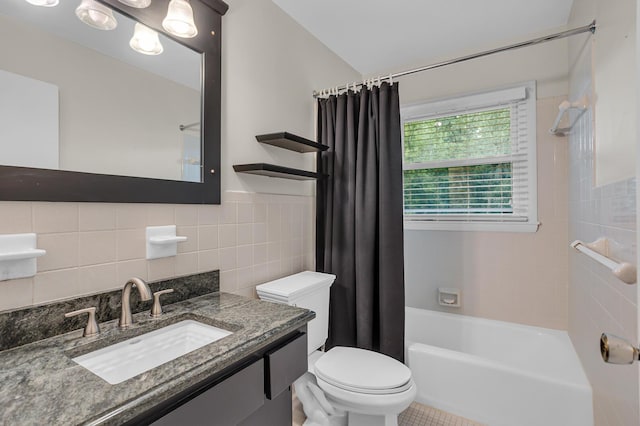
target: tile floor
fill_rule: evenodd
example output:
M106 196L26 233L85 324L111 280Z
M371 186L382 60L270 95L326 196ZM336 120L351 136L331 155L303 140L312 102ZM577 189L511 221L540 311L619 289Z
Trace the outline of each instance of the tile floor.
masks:
M427 406L414 402L409 408L400 414L399 419L399 426L483 426L482 424ZM294 394L293 405L293 426L302 426L306 418L302 409L302 406Z
M447 412L440 410L414 402L410 407L400 414L399 419L399 425L402 426L483 426L483 425L468 419L456 416Z

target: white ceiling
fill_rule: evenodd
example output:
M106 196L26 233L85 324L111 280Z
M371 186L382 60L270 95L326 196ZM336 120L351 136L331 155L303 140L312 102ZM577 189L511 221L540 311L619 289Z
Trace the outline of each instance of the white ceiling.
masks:
M272 0L281 8L350 65L365 76L386 72L410 65L427 65L438 59L451 58L464 54L525 40L544 31L564 26L568 20L573 0Z

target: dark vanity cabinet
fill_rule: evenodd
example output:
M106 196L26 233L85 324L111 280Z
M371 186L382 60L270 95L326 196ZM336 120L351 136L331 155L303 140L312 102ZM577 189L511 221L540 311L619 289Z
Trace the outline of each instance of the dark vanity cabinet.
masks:
M132 421L128 424L151 424L161 426L203 425L228 426L236 425L247 426L275 426L290 425L292 421L291 405L292 401L291 383L307 371L307 337L304 331L296 331L236 363L224 371L197 384Z

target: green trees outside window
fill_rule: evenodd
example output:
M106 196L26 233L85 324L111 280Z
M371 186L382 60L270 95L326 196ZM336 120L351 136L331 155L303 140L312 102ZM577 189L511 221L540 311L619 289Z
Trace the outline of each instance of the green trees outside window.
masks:
M445 214L512 214L512 175L511 112L509 108L497 109L408 122L404 123L404 206L406 215Z

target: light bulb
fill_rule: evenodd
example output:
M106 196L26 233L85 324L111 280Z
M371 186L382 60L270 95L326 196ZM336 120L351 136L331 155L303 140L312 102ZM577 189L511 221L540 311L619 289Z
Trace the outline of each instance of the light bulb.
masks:
M162 23L163 28L169 33L182 38L194 38L198 33L194 20L193 11L188 1L189 0L171 0L168 7L168 12Z
M81 4L76 8L75 13L80 20L91 27L102 30L111 30L117 27L117 22L111 9L93 0L82 0Z
M25 0L29 3L36 6L49 7L53 7L58 5L59 4L59 0Z
M151 3L151 0L118 0L119 2L131 7L140 9L148 7Z
M129 43L131 48L140 53L148 55L160 55L163 51L163 47L159 41L159 37L157 32L139 23L135 24L134 34Z

